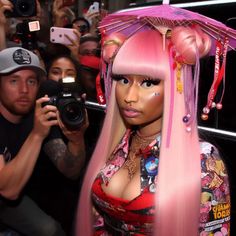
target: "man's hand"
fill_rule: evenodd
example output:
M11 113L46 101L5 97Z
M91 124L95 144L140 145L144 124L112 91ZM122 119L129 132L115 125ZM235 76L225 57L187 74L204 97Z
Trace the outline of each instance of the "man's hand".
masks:
M41 98L36 101L35 111L34 120L34 125L33 130L32 132L37 135L44 139L48 134L52 125L58 125L57 114L57 109L55 106L51 105L42 106L42 104L49 101L49 97L46 96Z

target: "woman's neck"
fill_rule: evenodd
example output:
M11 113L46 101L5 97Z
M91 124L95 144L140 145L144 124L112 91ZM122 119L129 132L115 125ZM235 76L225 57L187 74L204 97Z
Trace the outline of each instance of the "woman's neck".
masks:
M161 131L162 122L162 118L159 118L159 119L155 121L148 124L143 125L138 127L137 131L140 137L145 137L143 138L147 137L154 136L160 133Z

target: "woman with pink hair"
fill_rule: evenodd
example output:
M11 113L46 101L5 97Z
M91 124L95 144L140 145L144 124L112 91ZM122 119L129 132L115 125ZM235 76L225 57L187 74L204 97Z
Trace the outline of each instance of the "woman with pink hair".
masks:
M172 29L164 35L156 29L151 29L136 33L126 39L117 40L117 34L103 42L103 57L107 64L107 77L112 79L111 91L108 96L108 107L102 131L85 176L79 203L77 223L77 236L101 235L156 235L160 236L229 235L230 221L230 203L228 179L226 169L216 148L211 144L199 139L196 120L199 68L199 59L207 54L211 47L211 39L197 27L186 27L180 26Z

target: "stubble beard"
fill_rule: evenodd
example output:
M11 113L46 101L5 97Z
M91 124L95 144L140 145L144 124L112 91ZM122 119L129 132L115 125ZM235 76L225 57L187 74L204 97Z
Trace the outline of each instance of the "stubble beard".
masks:
M4 108L10 113L13 115L20 116L24 116L28 114L29 114L29 113L33 108L34 104L33 102L27 106L17 106L13 103L8 103L3 100L2 99L1 103Z

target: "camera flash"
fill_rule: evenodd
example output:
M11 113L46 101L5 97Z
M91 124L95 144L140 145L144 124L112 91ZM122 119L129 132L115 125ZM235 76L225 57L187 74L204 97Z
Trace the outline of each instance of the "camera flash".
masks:
M75 78L73 77L68 77L70 76L62 78L62 82L65 83L71 83L75 82Z
M30 32L37 31L41 30L40 29L40 25L39 21L32 21L28 23L29 29Z

